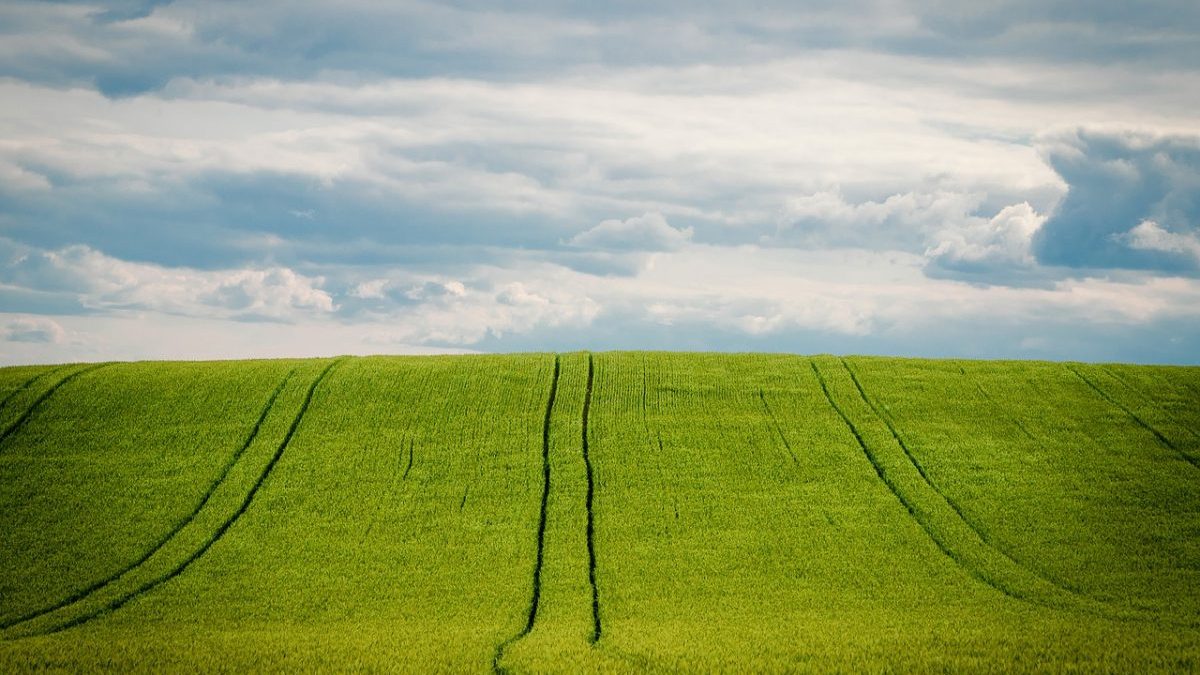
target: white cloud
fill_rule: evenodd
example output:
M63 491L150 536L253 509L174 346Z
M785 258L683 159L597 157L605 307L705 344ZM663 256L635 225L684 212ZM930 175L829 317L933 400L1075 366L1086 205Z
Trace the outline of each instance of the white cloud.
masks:
M513 276L513 271L485 271L496 285L496 290L470 289L456 282L440 285L448 291L432 297L426 296L421 303L412 306L395 308L390 316L388 329L372 331L369 338L372 344L401 343L470 346L488 338L501 338L564 327L583 327L591 323L599 314L601 306L580 288L564 289L550 278L535 278L532 282L504 281ZM557 273L543 267L542 272Z
M0 339L12 342L42 343L59 344L63 343L67 333L58 323L51 319L43 317L20 317L8 321L0 330Z
M667 251L678 250L690 241L694 232L692 227L679 229L671 226L660 212L648 212L643 215L622 220L613 219L605 220L595 226L576 235L569 241L570 245L583 248L593 248L618 251Z
M1006 206L990 219L975 217L964 218L960 221L935 233L932 238L937 243L926 249L925 254L933 263L947 269L990 271L1034 266L1036 261L1031 251L1031 243L1034 234L1046 219L1027 203Z
M319 277L307 277L287 268L277 267L259 269L197 270L123 261L82 245L76 245L53 251L29 250L16 257L8 269L0 272L0 281L20 288L55 291L73 295L83 307L97 310L142 309L195 316L259 319L290 320L304 314L325 314L336 309L331 296L320 287L324 281Z
M931 233L969 220L984 198L983 194L946 191L896 193L881 201L849 202L838 190L827 190L791 198L785 203L777 235L778 240L807 245L847 245L867 248L912 250Z
M1166 230L1156 222L1152 220L1145 220L1125 234L1114 235L1114 239L1134 249L1183 254L1191 257L1200 263L1200 237L1189 233L1177 233Z

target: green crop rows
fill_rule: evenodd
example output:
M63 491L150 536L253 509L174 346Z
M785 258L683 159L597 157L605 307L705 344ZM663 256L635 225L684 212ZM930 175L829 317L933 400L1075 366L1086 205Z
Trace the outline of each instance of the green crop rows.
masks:
M1200 369L1144 366L665 353L573 353L458 357L386 357L205 363L125 363L0 368L0 671L390 670L471 672L616 671L1041 670L1182 671L1200 669Z

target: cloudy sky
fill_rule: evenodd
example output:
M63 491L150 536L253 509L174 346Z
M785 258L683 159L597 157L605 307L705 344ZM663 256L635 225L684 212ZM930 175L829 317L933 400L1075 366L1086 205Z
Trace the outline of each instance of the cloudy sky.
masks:
M1027 0L699 3L469 2L0 2L0 363L111 359L626 348L812 352L1199 363L1200 350L1200 3Z

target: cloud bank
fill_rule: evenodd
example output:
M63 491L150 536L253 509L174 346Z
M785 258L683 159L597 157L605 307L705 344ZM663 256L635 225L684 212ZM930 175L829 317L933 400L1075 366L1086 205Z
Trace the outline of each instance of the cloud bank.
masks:
M1196 296L1200 265L1200 11L1191 3L1162 1L1126 6L1012 0L969 6L936 2L766 3L736 10L714 3L587 7L549 3L247 3L169 2L6 3L0 10L0 98L0 360L397 351L607 348L743 349L1200 362Z

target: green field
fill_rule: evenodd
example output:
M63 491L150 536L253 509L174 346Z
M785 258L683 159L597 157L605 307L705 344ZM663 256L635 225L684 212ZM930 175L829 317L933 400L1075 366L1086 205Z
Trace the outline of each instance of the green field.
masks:
M1200 670L1200 368L1048 363L660 353L573 353L496 356L388 357L200 363L126 363L0 368L0 672L109 669L124 671L266 670L551 671L1001 671L1074 669L1135 672Z

